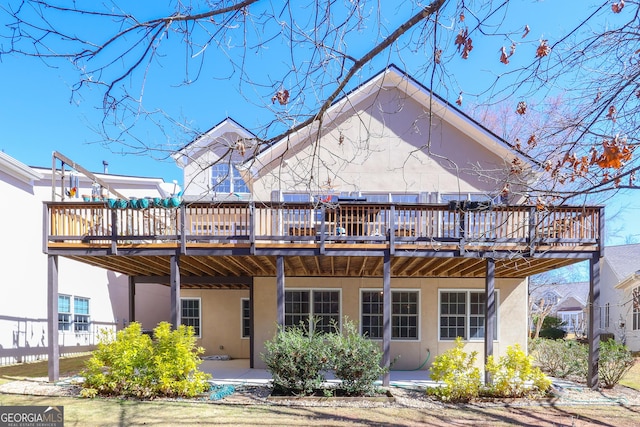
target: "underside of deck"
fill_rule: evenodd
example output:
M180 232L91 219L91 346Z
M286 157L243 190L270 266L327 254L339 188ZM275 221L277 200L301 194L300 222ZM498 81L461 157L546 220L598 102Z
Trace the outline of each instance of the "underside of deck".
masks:
M181 287L186 288L246 288L249 278L259 276L277 276L277 256L284 256L284 272L286 276L357 277L382 277L384 253L389 250L388 244L327 244L322 254L316 244L257 245L253 250L248 244L205 245L187 246L183 254L178 244L164 244L161 249L156 245L119 245L117 255L111 254L111 246L51 243L49 247L49 254L57 254L81 262L135 277L136 282L148 282L169 284L172 255L180 255ZM532 255L512 248L475 248L461 253L459 247L452 245L433 247L410 245L397 245L391 260L391 276L407 278L416 277L482 278L486 275L484 258L489 257L495 259L495 278L522 278L569 265L590 258L595 247L579 246L565 252L540 247L541 252Z

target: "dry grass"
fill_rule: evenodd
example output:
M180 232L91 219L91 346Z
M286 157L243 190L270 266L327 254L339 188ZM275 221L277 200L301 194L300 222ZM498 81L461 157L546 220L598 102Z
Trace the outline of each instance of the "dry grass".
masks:
M0 385L11 381L28 378L33 378L48 377L48 365L47 361L42 361L38 362L34 362L18 364L0 367ZM60 358L60 376L63 377L75 375L83 369L87 360L92 356L89 353L88 355Z
M636 357L634 365L625 375L620 382L620 384L634 389L640 391L640 357Z
M378 406L369 408L262 405L231 405L223 403L194 403L174 401L143 401L112 399L81 399L65 397L49 397L14 395L0 395L0 405L39 405L64 406L65 425L83 425L102 426L121 425L132 426L145 425L164 426L187 425L231 425L235 426L298 425L350 426L391 425L398 426L428 425L433 426L455 425L494 426L521 425L550 426L589 426L594 425L624 427L637 425L638 413L637 408L620 406L561 406L482 407L472 405L444 407L427 411L415 408Z

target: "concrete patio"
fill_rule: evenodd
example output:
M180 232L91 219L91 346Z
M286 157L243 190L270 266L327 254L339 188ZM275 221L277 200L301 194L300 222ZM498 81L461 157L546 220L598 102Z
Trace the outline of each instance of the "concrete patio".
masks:
M271 380L271 375L266 369L251 369L249 366L249 359L231 359L229 360L204 360L199 368L203 371L212 375L212 382L217 385L268 385ZM424 370L402 371L391 371L391 386L425 388L423 387L436 384L429 377L429 370ZM332 382L336 381L332 374L328 373L327 378L328 382Z

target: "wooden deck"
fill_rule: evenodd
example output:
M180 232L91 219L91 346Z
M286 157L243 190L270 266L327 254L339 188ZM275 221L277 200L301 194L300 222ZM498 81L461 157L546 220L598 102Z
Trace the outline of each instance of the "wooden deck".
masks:
M484 257L496 259L496 277L524 277L583 260L602 250L602 207L557 207L540 210L533 206L443 205L414 205L355 203L323 205L280 203L192 203L173 208L154 206L143 208L109 208L106 202L46 202L44 208L44 252L64 256L133 276L146 276L149 280L170 275L169 256L180 255L183 286L243 286L242 280L233 278L276 275L276 256L285 256L285 274L300 276L382 276L382 258L386 252L392 256L392 275L398 277L484 277ZM215 277L225 277L226 283Z

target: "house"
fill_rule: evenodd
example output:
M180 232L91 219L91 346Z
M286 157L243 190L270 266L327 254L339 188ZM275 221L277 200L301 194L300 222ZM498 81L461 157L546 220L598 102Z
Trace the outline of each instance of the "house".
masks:
M626 344L631 351L640 351L640 244L627 244L629 245L610 246L606 247L601 270L601 302L600 306L601 318L600 327L603 332L613 335L618 340Z
M82 224L71 233L62 226L74 218L65 203L47 203L47 210L59 220L45 222L45 238L50 268L49 288L56 288L56 257L67 257L127 274L133 290L140 284L159 283L170 286L171 322L192 325L207 354L249 359L252 367L265 367L260 355L278 327L303 323L325 332L349 318L357 322L362 333L381 343L384 364L399 369L413 369L454 346L455 337L463 337L467 350L484 355L503 355L509 345L527 346L528 276L590 259L591 287L597 287L603 214L602 207L536 207L518 198L518 182L512 182L511 195L504 194L506 180L535 162L517 155L508 144L392 65L333 104L320 122L293 128L283 139L266 143L235 121L227 118L173 155L185 174L181 206L115 210L122 220L109 222L110 230L90 237ZM125 230L121 223L149 223L144 231ZM492 176L479 171L495 171Z
M569 334L573 334L577 337L585 337L587 330L589 286L589 282L573 282L571 283L556 283L538 286L531 291L532 309L533 313L547 308L546 312L548 316L558 317L562 322L560 328Z
M68 166L64 188L52 188L52 168L30 167L0 151L0 193L6 206L2 209L0 225L4 243L0 248L3 270L3 296L0 300L0 365L31 361L46 358L48 353L47 310L47 256L43 254L41 225L43 213L43 201L51 201L52 191L64 194L66 202L75 203L82 200L82 194L91 195L93 182L78 174L72 174ZM59 337L60 355L86 351L94 348L101 329L118 330L129 323L128 280L125 275L66 258L60 258L59 293L53 297L58 310L56 329ZM140 289L136 297L140 312L139 320L147 327L152 327L159 321L168 317L168 289L162 286L152 285ZM129 195L159 195L166 184L160 179L101 174L95 175L105 185ZM144 308L147 304L158 308L152 311Z

